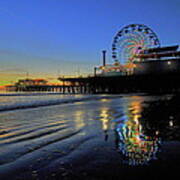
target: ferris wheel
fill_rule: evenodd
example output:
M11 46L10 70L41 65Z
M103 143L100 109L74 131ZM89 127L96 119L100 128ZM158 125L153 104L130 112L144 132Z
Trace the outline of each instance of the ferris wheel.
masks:
M157 36L150 28L145 25L141 24L131 24L127 26L126 26L119 31L114 38L112 46L112 57L115 61L116 63L117 61L121 64L124 65L131 63L132 63L137 60L137 59L136 55L142 52L143 50L151 48L156 48L160 47L160 42Z

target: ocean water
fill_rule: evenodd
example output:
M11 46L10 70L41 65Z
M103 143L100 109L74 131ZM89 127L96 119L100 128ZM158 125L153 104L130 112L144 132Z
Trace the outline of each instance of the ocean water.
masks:
M112 95L72 95L52 94L27 93L23 94L0 94L0 179L8 178L19 179L50 179L55 178L68 179L77 178L104 179L104 177L119 177L120 174L134 173L145 174L156 169L157 173L167 169L172 168L171 174L178 167L180 167L180 129L179 96L171 94L165 95L132 94ZM110 165L113 169L108 169Z

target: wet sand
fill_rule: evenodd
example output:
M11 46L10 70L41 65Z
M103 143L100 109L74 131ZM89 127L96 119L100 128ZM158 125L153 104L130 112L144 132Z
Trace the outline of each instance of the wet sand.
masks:
M12 164L8 167L5 168L5 173L1 173L1 179L66 179L123 179L153 179L166 177L171 178L176 178L179 173L180 161L180 143L178 142L165 143L161 146L163 150L156 161L152 162L148 165L144 166L131 166L123 164L121 156L118 153L117 149L113 148L113 144L110 142L102 144L101 141L101 137L90 140L77 148L67 155L65 152L60 159L58 155L63 153L59 150L43 155L40 153L41 156L36 157L27 157L24 159L22 158L19 163L13 166Z
M0 179L96 179L147 179L168 177L173 179L179 173L180 165L180 130L179 113L176 107L180 107L177 103L171 96L129 96L121 98L106 98L89 102L77 102L67 105L57 105L49 107L42 107L31 109L4 112L0 114L0 124L1 128L0 135ZM143 147L136 142L143 143L147 146ZM141 142L136 140L141 136ZM126 145L124 149L121 148L124 143ZM149 148L148 144L152 145L153 149ZM124 151L128 152L128 156L122 152ZM164 110L159 113L159 109ZM158 139L158 144L154 140ZM132 142L132 134L134 138ZM132 158L129 154L133 154Z

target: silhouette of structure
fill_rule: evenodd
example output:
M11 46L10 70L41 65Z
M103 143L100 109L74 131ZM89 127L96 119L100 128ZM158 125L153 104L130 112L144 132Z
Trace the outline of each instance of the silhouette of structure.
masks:
M44 80L29 80L31 79L21 80L13 86L18 91L52 91L64 93L79 93L83 94L102 93L120 93L143 92L158 92L162 93L167 92L176 92L180 90L180 51L178 51L178 45L161 47L160 42L154 31L145 25L139 24L131 24L118 31L113 40L112 47L112 57L115 63L109 64L106 61L106 51L102 50L102 65L98 67L94 67L94 75L85 77L80 76L78 77L59 77L58 79L63 82L62 85L50 85Z
M59 80L80 86L82 90L81 93L116 93L139 92L170 92L179 91L180 89L179 80L180 82L180 51L178 51L178 45L174 46L161 47L160 42L157 36L151 29L144 25L138 24L132 24L127 26L122 29L115 35L112 46L112 57L114 60L114 64L107 64L106 62L105 55L106 51L103 51L103 61L102 66L96 67L94 69L94 76L74 78L68 78L60 77Z

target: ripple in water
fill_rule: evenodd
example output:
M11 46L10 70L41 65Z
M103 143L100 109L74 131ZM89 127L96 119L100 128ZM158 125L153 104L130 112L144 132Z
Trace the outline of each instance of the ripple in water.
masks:
M160 140L158 136L158 132L154 133L156 134L152 136L147 136L144 131L140 121L141 117L142 109L142 102L141 102L143 98L141 98L141 99L133 101L129 101L131 102L125 107L123 111L124 115L122 115L118 120L117 118L115 127L116 141L116 145L123 159L123 163L127 164L131 166L146 165L151 161L157 159L157 155L159 150L160 142Z

